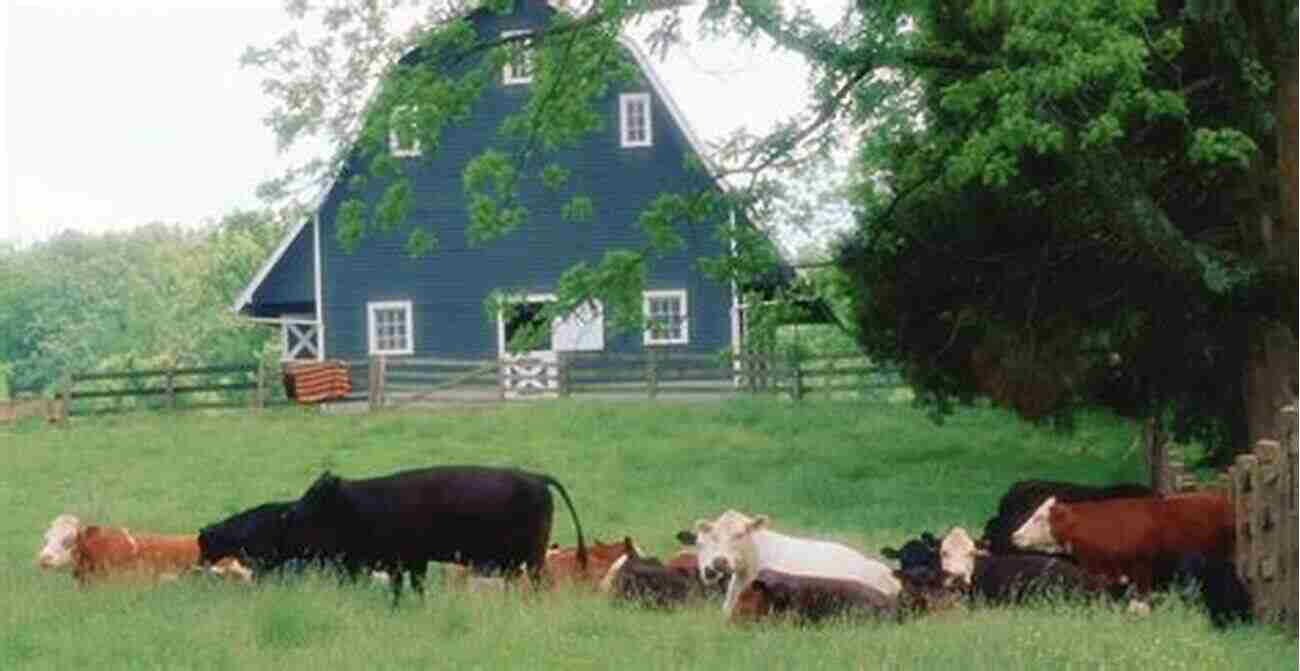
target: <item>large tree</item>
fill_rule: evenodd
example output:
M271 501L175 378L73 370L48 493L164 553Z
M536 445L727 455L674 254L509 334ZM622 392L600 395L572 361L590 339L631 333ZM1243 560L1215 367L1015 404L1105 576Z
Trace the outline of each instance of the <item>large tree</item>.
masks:
M477 36L460 17L471 2L434 3L410 31L392 28L402 2L351 0L317 10L300 1L287 6L301 18L319 17L325 29L314 42L292 35L245 58L268 73L268 90L280 100L269 120L286 147L310 135L323 135L334 152L291 173L268 189L331 180L345 160L361 160L387 187L372 209L359 200L345 207L339 245L363 245L370 230L402 225L409 186L385 146L392 132L435 152L441 133L471 113L478 95L515 49L532 50L537 68L527 105L501 128L501 141L469 162L464 175L474 242L484 244L513 230L528 213L513 197L521 179L560 185L567 171L554 157L602 123L591 105L613 80L631 75L615 38L632 24L651 24L651 44L665 50L684 38L682 17L699 18L705 39L721 34L766 41L804 56L814 92L806 113L762 137L732 137L714 156L733 188L726 194L663 194L641 217L650 245L612 255L596 266L575 268L559 283L557 312L595 293L606 301L617 325L637 325L639 277L656 253L676 245L675 227L692 218L714 218L725 208L739 208L759 223L784 206L778 171L796 169L854 138L857 230L841 244L836 262L851 285L858 341L875 357L901 363L920 400L942 413L955 401L988 396L1030 418L1066 421L1079 403L1101 402L1138 416L1168 420L1175 433L1203 438L1212 446L1241 446L1271 430L1275 406L1296 394L1296 8L1283 3L1218 0L897 0L853 3L831 27L773 0L594 0L559 13L546 29L525 37ZM719 272L742 280L763 268L744 254L715 264ZM437 231L414 229L409 248L414 255L437 247ZM591 209L580 193L565 205L575 219ZM489 9L505 12L511 0L492 0Z

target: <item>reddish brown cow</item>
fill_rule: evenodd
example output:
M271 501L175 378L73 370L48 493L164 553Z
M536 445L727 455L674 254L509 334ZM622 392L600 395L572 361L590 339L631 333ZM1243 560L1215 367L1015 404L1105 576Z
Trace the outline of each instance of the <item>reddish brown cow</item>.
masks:
M586 567L584 568L578 558L578 550L577 546L565 547L552 545L545 557L545 573L551 585L556 586L571 584L585 584L596 587L608 571L626 552L624 542L606 543L597 540L590 546L586 547Z
M762 568L755 579L741 591L731 616L733 620L759 619L772 615L790 616L803 621L816 622L833 616L862 615L892 615L896 613L897 599L862 581L850 579L790 574Z
M1232 556L1233 520L1231 507L1225 493L1199 492L1158 498L1124 499L1068 504L1049 498L1011 538L1018 547L1073 555L1087 571L1115 582L1130 581L1143 596L1151 591L1155 565L1181 555L1196 554L1219 560L1227 560Z
M38 555L36 563L43 568L70 568L78 581L83 583L116 575L132 575L155 578L175 578L197 567L200 561L197 535L167 535L132 532L125 528L95 525L84 526L74 515L59 515L45 534L45 543ZM226 559L217 563L213 573L246 580L251 574L234 559Z

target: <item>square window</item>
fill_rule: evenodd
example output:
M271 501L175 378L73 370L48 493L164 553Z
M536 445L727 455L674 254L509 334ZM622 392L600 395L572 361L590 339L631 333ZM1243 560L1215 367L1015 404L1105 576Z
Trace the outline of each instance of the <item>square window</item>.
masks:
M509 54L503 70L503 83L507 85L524 84L531 81L533 71L532 54L528 47L528 40L510 42L507 46ZM501 34L501 38L508 38L520 35L527 35L530 31L508 31Z
M391 113L389 124L389 150L392 156L400 158L418 156L420 152L420 147L415 106L404 105L395 107ZM407 141L403 142L404 137Z
M650 97L648 93L636 93L620 95L620 128L621 146L626 147L652 146L652 123Z
M684 344L689 342L686 292L682 290L667 290L665 291L649 291L645 293L644 307L647 323L644 339L644 344Z
M413 339L412 306L410 301L368 302L369 350L370 354L413 354Z

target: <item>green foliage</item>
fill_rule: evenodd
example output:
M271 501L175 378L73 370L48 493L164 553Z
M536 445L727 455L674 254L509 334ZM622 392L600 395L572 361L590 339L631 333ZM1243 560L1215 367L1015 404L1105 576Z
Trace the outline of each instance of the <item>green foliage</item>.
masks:
M1277 53L1270 27L1252 33L1242 30L1249 17L1225 6L1222 12L1183 11L1179 3L1054 0L1014 4L934 0L919 4L918 40L957 66L913 68L922 94L913 108L901 104L893 114L924 117L923 127L894 123L888 140L863 146L860 230L843 242L840 265L851 282L856 324L871 357L901 364L921 403L941 414L985 394L1030 418L1066 425L1078 404L1101 402L1133 415L1166 417L1181 438L1204 440L1221 456L1246 442L1241 366L1248 359L1244 329L1258 320L1294 325L1298 308L1293 273L1268 262L1268 242L1258 238L1259 220L1279 217L1275 190L1277 164L1262 148L1275 146L1275 100L1254 53Z
M14 388L50 391L66 374L134 365L246 362L260 355L271 331L239 320L230 309L231 302L257 270L284 231L282 225L271 216L256 212L234 212L203 228L186 229L155 224L126 233L95 236L68 233L21 250L0 251L0 360L11 365Z

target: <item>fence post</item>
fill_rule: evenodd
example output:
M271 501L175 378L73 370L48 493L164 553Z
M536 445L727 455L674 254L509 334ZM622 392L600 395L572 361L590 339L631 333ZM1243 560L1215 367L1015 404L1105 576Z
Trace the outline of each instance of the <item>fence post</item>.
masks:
M165 391L168 407L175 410L177 402L175 390L175 370L174 365L170 365L165 374Z
M793 401L797 402L802 400L803 394L803 383L800 357L798 353L797 349L792 348L790 353L789 364L791 367L792 381L791 396Z
M1168 446L1159 427L1158 419L1154 417L1149 417L1144 424L1143 433L1143 438L1146 451L1148 470L1148 478L1151 489L1163 495L1171 492L1168 480Z
M570 369L570 363L571 361L569 352L557 352L557 362L558 394L560 398L568 398L571 392Z
M653 348L646 349L646 371L647 389L648 397L652 399L657 398L658 388L657 351Z
M386 376L386 363L385 356L381 354L370 356L368 375L368 393L369 409L373 411L383 406L385 402L384 380Z
M258 410L263 409L265 402L265 392L267 384L266 377L266 366L264 360L259 359L256 372L257 378L256 382L257 386L254 392L253 403L253 409Z

